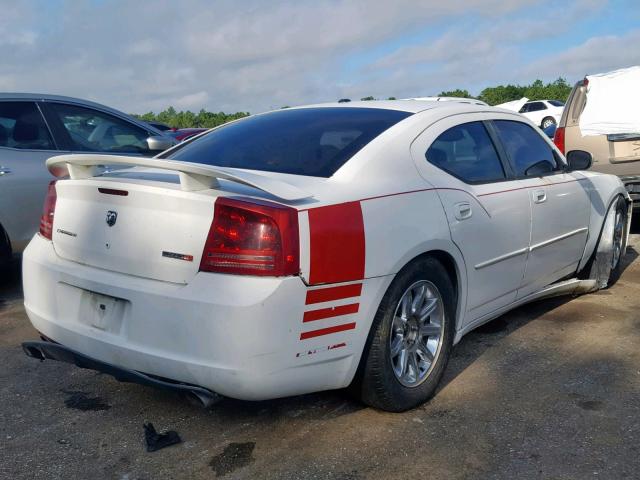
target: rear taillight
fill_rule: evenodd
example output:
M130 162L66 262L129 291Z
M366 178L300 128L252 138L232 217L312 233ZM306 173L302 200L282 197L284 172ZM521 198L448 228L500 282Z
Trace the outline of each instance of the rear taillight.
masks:
M200 266L201 271L264 276L280 276L299 274L299 252L298 213L295 209L274 203L259 200L219 197L216 201L213 221L205 245Z
M56 186L55 188L56 180L50 182L48 188L43 207L43 212L40 221L40 226L39 231L42 236L50 240L52 239L52 235L55 209L57 197L56 192Z
M555 132L553 141L559 150L564 154L565 152L565 127L558 127Z

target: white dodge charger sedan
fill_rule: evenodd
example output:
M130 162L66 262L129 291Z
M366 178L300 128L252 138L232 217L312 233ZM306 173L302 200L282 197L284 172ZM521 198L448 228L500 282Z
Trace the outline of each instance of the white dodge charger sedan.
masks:
M482 105L455 102L391 101L315 105L256 115L220 127L151 159L86 154L51 157L46 164L58 180L50 185L39 231L24 253L23 271L26 312L43 340L22 344L28 356L61 360L108 373L119 379L186 392L208 405L219 396L259 400L351 386L367 404L394 412L414 407L433 396L453 347L465 333L517 306L545 296L584 293L608 286L616 279L626 247L630 216L628 195L618 177L588 172L592 156L576 150L564 157L536 126L518 114ZM96 165L132 166L101 174Z

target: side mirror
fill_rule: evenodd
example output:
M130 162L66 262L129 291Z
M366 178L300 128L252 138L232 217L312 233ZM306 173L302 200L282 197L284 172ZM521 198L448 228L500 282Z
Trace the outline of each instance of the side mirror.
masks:
M542 160L530 166L525 170L525 176L538 177L550 173L554 170L554 165L547 160Z
M582 170L587 170L592 166L593 160L591 153L585 151L579 150L572 150L567 153L566 156L569 171Z
M150 151L159 152L163 151L175 145L175 141L172 138L163 136L149 136L147 140L148 147Z

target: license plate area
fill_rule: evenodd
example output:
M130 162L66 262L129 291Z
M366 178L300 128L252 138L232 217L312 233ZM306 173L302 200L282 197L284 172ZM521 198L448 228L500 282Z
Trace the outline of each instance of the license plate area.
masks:
M59 299L65 299L59 305L59 318L64 322L80 323L105 332L116 334L121 334L124 319L129 308L130 302L126 300L87 290L67 284L61 283L59 287Z

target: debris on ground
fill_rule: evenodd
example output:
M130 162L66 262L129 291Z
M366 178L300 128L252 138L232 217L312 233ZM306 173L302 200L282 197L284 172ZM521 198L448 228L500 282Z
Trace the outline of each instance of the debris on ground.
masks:
M161 449L181 442L182 440L176 431L168 431L164 433L158 433L151 422L148 423L144 423L145 440L148 453L149 452L153 452Z

